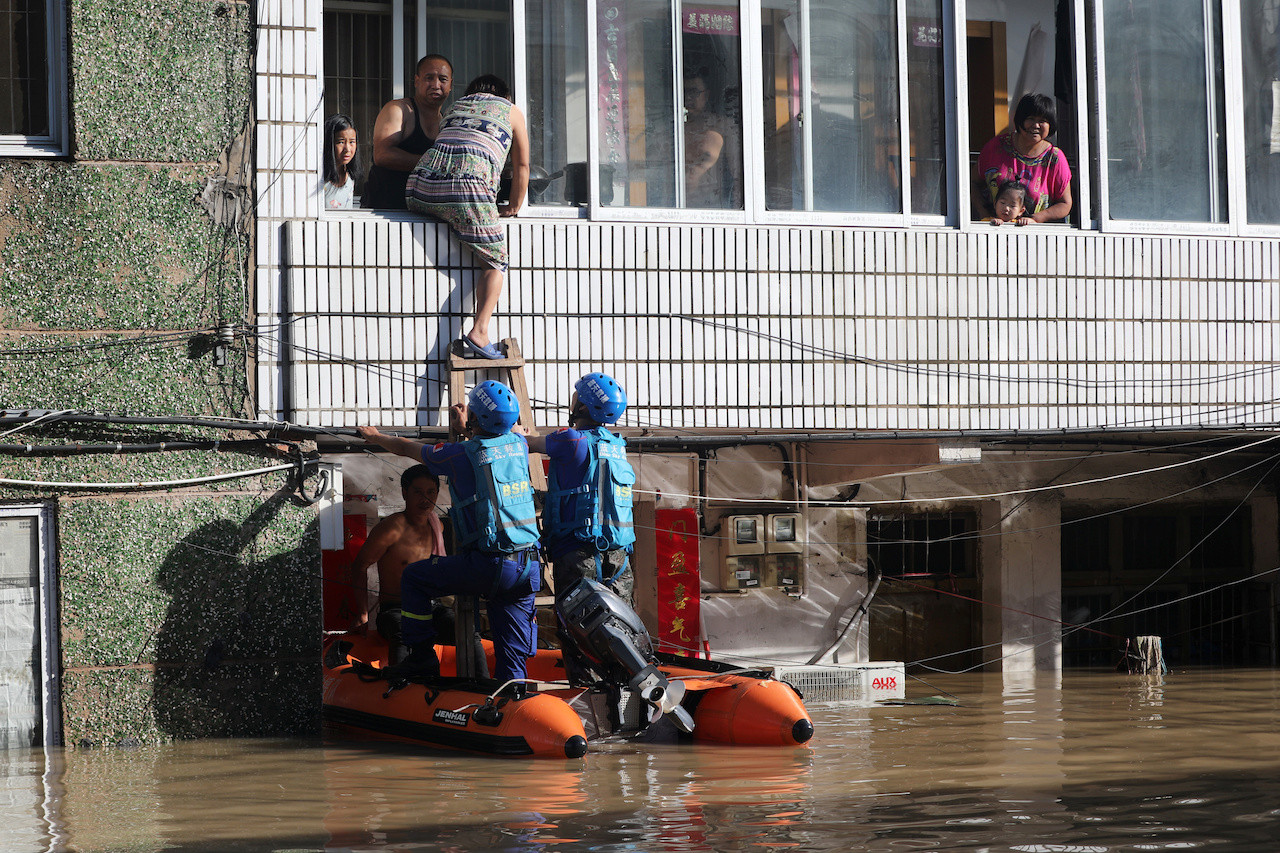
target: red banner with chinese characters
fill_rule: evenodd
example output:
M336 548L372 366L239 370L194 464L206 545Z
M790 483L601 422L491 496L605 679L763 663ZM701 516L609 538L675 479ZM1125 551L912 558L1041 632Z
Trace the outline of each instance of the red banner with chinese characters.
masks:
M660 509L656 511L657 586L659 627L657 644L660 651L696 656L707 649L701 634L700 606L699 539L697 516L694 509Z

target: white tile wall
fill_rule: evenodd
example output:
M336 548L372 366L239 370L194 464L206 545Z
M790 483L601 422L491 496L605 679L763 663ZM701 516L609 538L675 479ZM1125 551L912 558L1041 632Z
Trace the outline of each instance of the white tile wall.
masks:
M499 333L521 339L541 423L557 423L573 377L596 368L618 375L632 397L627 424L691 428L1028 429L1116 425L1203 425L1272 422L1278 417L1275 353L1280 337L1275 281L1241 277L1274 264L1275 242L1052 235L1002 236L868 231L518 222L510 227L514 263L497 319ZM437 423L443 396L442 352L468 323L473 269L445 227L419 222L302 219L289 223L287 253L295 262L279 271L294 354L263 387L263 409L312 425L376 421L388 424ZM661 264L681 259L683 270ZM288 400L288 412L270 408Z

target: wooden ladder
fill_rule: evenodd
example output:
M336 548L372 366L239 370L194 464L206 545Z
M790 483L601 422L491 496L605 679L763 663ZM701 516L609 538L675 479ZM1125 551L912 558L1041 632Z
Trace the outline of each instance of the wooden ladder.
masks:
M502 340L507 357L500 359L489 359L466 356L464 346L460 340L451 341L448 352L449 370L449 406L467 403L466 376L468 372L502 371L507 385L512 389L520 406L519 423L527 428L530 435L540 435L533 423L527 383L523 370L525 363L520 347L514 337ZM470 596L457 595L455 599L455 636L457 659L457 676L462 677L476 677L481 671L481 662L476 659L476 599ZM535 491L545 492L547 485L541 454L530 454L530 481ZM462 440L462 436L450 433L452 441Z

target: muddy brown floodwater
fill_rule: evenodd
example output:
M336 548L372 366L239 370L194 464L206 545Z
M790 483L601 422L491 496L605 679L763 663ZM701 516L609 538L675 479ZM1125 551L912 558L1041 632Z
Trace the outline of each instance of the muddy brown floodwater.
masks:
M22 851L645 851L863 850L1086 851L1170 850L1265 851L1280 849L1280 673L1268 671L1182 671L1158 678L1099 673L1069 673L1063 676L932 676L910 688L913 697L952 692L960 705L860 706L826 704L810 707L818 733L809 747L788 749L607 743L577 761L491 759L415 748L337 741L203 741L153 748L0 752L0 851Z

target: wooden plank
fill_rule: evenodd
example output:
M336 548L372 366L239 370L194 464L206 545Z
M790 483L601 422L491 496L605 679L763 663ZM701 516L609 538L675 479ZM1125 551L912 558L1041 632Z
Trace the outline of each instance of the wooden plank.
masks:
M518 343L513 337L504 340L509 361L519 363L507 369L511 387L516 396L520 406L520 423L527 428L529 435L541 435L533 420L527 385L523 369L525 363ZM530 480L535 490L544 492L548 489L542 454L530 453Z

